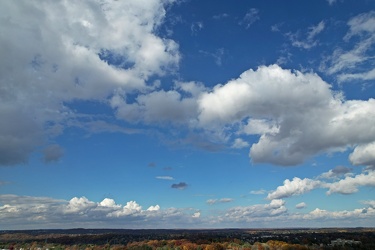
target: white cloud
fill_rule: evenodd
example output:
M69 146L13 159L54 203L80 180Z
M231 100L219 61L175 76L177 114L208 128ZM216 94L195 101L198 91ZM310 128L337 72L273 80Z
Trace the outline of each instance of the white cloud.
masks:
M220 219L223 221L231 221L235 223L240 222L244 222L249 223L260 219L265 220L269 217L279 216L286 213L287 209L285 206L285 201L281 200L273 200L268 204L260 204L249 206L240 207L236 207L228 209L224 215Z
M328 189L327 194L337 193L346 194L351 194L357 192L358 192L358 188L362 186L366 186L375 187L375 171L368 171L367 173L363 173L353 176L354 177L349 176L345 177L345 178L333 183L327 184Z
M264 134L275 134L280 131L276 124L269 123L271 122L264 119L249 119L247 124L243 127L242 132L249 135Z
M348 176L346 175L351 175L351 172L352 170L353 169L342 166L338 166L333 169L332 169L327 172L321 174L318 178L329 179L336 179L342 176L343 175Z
M174 178L170 176L156 176L156 179L167 180L174 180Z
M64 213L84 213L88 210L93 208L97 206L96 205L94 202L90 201L85 197L79 197L81 198L75 197L71 199L68 204L65 208L64 211Z
M296 195L300 195L310 191L321 186L321 182L317 180L307 179L309 178L301 179L297 177L294 177L292 181L288 179L285 180L283 186L279 186L275 191L269 193L267 197L267 199L271 199L269 200L284 198Z
M249 143L240 138L236 138L235 141L234 141L232 146L233 148L237 148L237 149L249 147Z
M177 45L174 41L156 36L155 31L165 16L164 5L173 2L156 0L146 1L83 1L75 2L53 1L32 1L12 1L4 3L0 11L0 18L7 21L0 24L0 52L2 59L0 67L1 95L0 115L2 118L0 124L0 150L0 165L12 165L27 161L28 156L39 146L45 143L45 138L57 135L52 133L69 119L75 118L74 113L63 104L75 100L95 100L102 101L113 93L114 89L135 90L147 89L146 82L152 75L162 75L176 67L180 58ZM111 66L110 57L123 59Z
M194 123L194 120L197 115L197 104L195 98L189 97L184 98L181 93L175 90L166 91L160 90L148 94L140 95L136 98L136 102L129 104L124 101L123 97L116 95L112 98L112 107L117 109L117 117L130 122L143 122L148 124L153 123L183 123L188 122Z
M368 200L366 201L362 201L363 204L370 206L370 207L375 209L375 200Z
M354 150L349 156L349 158L350 162L354 165L365 165L375 167L375 142L371 142L371 143L357 146Z
M371 208L353 209L355 210L349 211L344 210L342 211L329 211L317 208L316 209L310 212L309 214L303 215L303 219L312 220L322 219L327 220L347 219L360 218L364 218L373 216L375 214L375 210Z
M159 211L160 210L160 206L158 205L154 206L150 206L147 210L148 211Z
M347 194L352 194L358 192L360 187L375 187L375 171L371 169L364 169L363 173L355 175L352 173L350 168L340 166L321 174L314 179L307 178L303 179L295 177L291 180L288 179L284 180L283 185L277 187L276 190L269 192L266 198L270 200L276 199L287 198L292 196L301 195L311 191L318 188L328 189L326 193L328 196L334 193Z
M106 199L102 199L104 200L98 204L99 206L113 208L117 208L121 207L121 205L117 205L114 200L109 198L104 198Z
M298 203L295 207L298 209L302 209L307 207L307 204L304 202L300 202L302 203Z
M192 218L200 218L201 214L200 212L195 212L192 216Z
M326 83L316 74L285 70L276 65L258 67L256 71L250 70L246 71L237 79L232 80L225 84L215 86L211 92L201 94L198 100L200 113L198 117L199 125L204 128L213 130L235 125L247 119L247 126L240 126L245 133L257 133L261 135L259 141L251 146L250 153L253 162L266 162L281 165L293 165L301 163L305 158L320 152L340 150L356 142L358 143L375 139L366 132L375 129L372 125L375 120L375 101L371 99L367 101L343 101L341 95L336 95L330 90L330 86Z

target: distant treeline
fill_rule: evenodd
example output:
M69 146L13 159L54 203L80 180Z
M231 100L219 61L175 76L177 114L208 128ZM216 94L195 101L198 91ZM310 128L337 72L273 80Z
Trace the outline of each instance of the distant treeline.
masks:
M4 231L0 232L0 249L9 249L56 250L63 249L86 250L113 249L117 250L122 249L130 249L134 250L141 249L157 250L170 249L182 250L209 249L375 249L375 229L362 228L358 229L270 229L266 230L242 229L192 230L138 230L116 229L80 229L58 230L35 230L13 231ZM341 245L337 245L337 239L344 239L345 244ZM348 244L353 241L357 244Z

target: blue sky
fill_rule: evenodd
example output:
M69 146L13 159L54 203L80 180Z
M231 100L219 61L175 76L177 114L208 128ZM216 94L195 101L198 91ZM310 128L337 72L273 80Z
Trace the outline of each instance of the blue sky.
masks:
M373 1L338 0L294 1L258 1L138 0L116 1L2 1L0 11L0 170L0 227L4 229L55 228L128 228L317 227L373 226L375 222L375 88L374 83L375 5Z

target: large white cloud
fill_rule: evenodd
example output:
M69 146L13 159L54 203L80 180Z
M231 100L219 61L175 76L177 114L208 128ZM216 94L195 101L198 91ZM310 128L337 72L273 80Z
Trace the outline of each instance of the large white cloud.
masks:
M200 126L206 129L216 129L227 126L235 127L241 123L241 132L247 134L260 134L260 140L251 146L250 153L253 162L266 162L281 165L293 165L301 163L308 157L321 152L341 150L356 144L371 142L375 140L375 129L372 125L375 121L375 100L371 99L367 101L352 100L348 101L344 100L341 94L332 91L329 84L324 82L317 74L286 70L276 65L262 66L255 70L249 70L245 72L238 78L230 81L226 84L214 87L212 91L202 94L198 100L200 112L198 117Z
M57 125L72 116L72 112L65 107L63 103L75 100L104 100L118 88L128 91L147 89L147 80L154 75L163 75L168 70L177 67L180 57L177 44L171 40L158 37L156 31L165 16L165 5L174 1L155 0L145 1L132 0L124 1L32 1L9 1L2 3L0 11L0 52L1 56L0 67L0 108L0 150L0 165L11 165L26 161L28 156L35 147L44 143L51 131L56 131Z

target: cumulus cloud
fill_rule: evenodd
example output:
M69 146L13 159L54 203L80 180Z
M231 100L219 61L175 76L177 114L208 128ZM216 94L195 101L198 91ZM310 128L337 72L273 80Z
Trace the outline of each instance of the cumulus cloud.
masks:
M285 206L285 201L278 199L273 200L268 204L259 204L250 206L246 206L236 207L228 209L226 213L220 219L224 221L231 221L235 223L238 222L245 222L247 223L255 221L261 218L265 219L269 217L279 216L283 214L287 213L287 209Z
M196 100L192 97L188 97L184 98L181 93L175 90L164 91L163 89L159 91L155 91L151 93L140 95L136 98L136 102L130 104L125 101L126 97L117 94L111 99L111 106L117 110L117 117L130 122L142 122L147 124L156 123L180 123L187 122L197 116L197 105Z
M300 202L302 203L298 203L295 207L298 209L302 209L307 207L307 204L304 202Z
M300 164L308 157L318 153L340 151L352 145L374 141L375 136L370 136L375 133L373 124L375 120L375 100L362 101L358 100L345 101L342 96L331 91L331 86L325 82L317 75L313 73L302 73L298 71L285 70L276 65L258 67L257 71L249 70L241 74L239 78L232 80L225 84L215 86L211 92L202 93L198 101L200 111L198 118L200 127L213 130L225 127L240 127L244 133L259 133L260 137L258 142L251 145L250 156L254 164L263 162L286 166ZM245 119L248 124L242 124Z
M118 208L122 207L120 206L122 205L117 205L114 200L109 198L105 198L104 200L103 198L103 202L102 200L98 205L102 207Z
M124 223L131 228L144 228L146 224L153 228L166 226L173 227L180 223L188 225L192 222L192 215L191 211L184 209L177 209L173 208L161 209L159 205L154 205L144 210L136 201L130 201L123 205L118 204L112 199L106 198L99 202L95 202L90 200L85 197L74 197L68 201L64 200L59 200L46 197L16 196L18 195L0 195L0 226L3 228L17 228L17 225L22 225L22 228L33 228L37 227L50 228L70 228L73 226L98 227L100 225L108 227L123 227Z
M366 201L362 201L363 204L370 206L370 207L375 209L375 200L368 200Z
M319 227L323 225L328 226L341 225L348 226L353 225L353 221L358 225L367 226L374 222L375 209L370 206L362 208L358 208L351 210L331 211L317 208L307 213L292 213L287 210L285 206L285 202L281 200L271 201L271 204L259 204L246 207L237 207L228 209L224 215L219 217L219 221L223 223L228 222L232 222L239 226L251 225L255 227L263 226L270 227L285 227L285 223L296 225L305 225L307 224ZM302 208L304 204L297 204Z
M158 205L154 206L150 206L147 210L148 211L159 211L160 210L160 206Z
M285 180L283 185L278 187L275 191L269 193L267 197L267 199L274 200L272 199L277 199L289 197L295 195L300 195L310 191L316 188L321 186L321 182L317 180L307 179L309 178L301 179L297 177L294 177L292 181L288 179Z
M350 194L358 192L359 187L364 186L375 187L375 171L368 171L367 173L363 173L353 176L354 177L349 176L345 177L345 178L333 183L331 183L327 185L329 189L326 194L338 193L345 194Z
M353 169L346 167L342 166L338 166L333 169L329 170L328 172L322 173L319 177L319 178L328 179L334 179L342 176L343 175L350 175L352 170Z
M0 11L0 18L5 21L0 26L0 53L3 59L0 69L1 95L0 116L0 165L13 165L27 161L29 155L38 147L45 143L45 138L56 136L56 131L70 119L76 119L74 113L66 104L74 100L92 100L102 101L114 93L115 88L125 91L148 89L147 82L152 75L163 75L166 71L175 69L180 59L177 44L172 40L159 37L154 33L165 16L165 5L173 1L152 0L145 3L137 1L82 1L70 3L62 1L21 1L4 3Z
M264 119L249 119L247 124L245 125L244 126L241 132L242 132L249 135L266 134L276 134L278 131L279 133L279 127L278 129L277 124L272 124L271 122Z
M178 189L182 190L187 188L188 184L184 182L179 182L181 183L173 184L172 183L171 188Z
M375 210L372 208L365 208L355 209L351 211L329 211L322 209L316 208L316 209L312 211L308 214L302 216L303 219L308 220L318 220L316 219L325 220L335 220L359 218L368 218L374 215L375 214Z
M244 148L249 147L249 143L240 138L236 138L234 142L233 143L232 147L235 148L239 149L240 148Z
M4 229L17 229L21 225L23 229L48 228L97 227L123 228L124 223L129 228L174 228L183 226L187 228L198 228L209 225L216 227L224 225L253 226L272 226L285 227L286 222L296 225L303 225L330 226L340 224L344 225L356 222L356 225L365 226L373 226L375 215L374 200L362 201L365 207L353 209L355 210L331 211L317 208L307 213L293 213L288 211L285 201L278 199L273 200L266 204L256 204L248 206L242 206L229 208L224 213L213 214L208 217L203 217L201 212L193 209L181 208L183 209L169 208L162 209L158 204L145 209L135 201L130 201L123 205L118 204L112 199L106 198L99 202L95 202L83 197L75 197L68 201L44 197L19 196L15 195L0 195L0 226ZM298 206L302 207L302 203Z
M371 169L365 169L362 173L355 175L351 173L352 169L340 166L323 173L314 179L305 178L303 179L296 177L295 176L292 180L286 179L282 185L277 187L276 190L269 192L266 198L270 200L292 197L290 196L302 195L315 189L320 188L327 189L326 195L330 195L335 193L344 194L352 194L358 192L360 187L375 187L375 171Z
M201 213L199 212L195 212L192 216L192 218L199 218L201 215Z
M350 162L354 165L364 165L369 166L374 168L375 166L375 142L373 142L366 144L357 146L354 150L349 156L349 158Z

